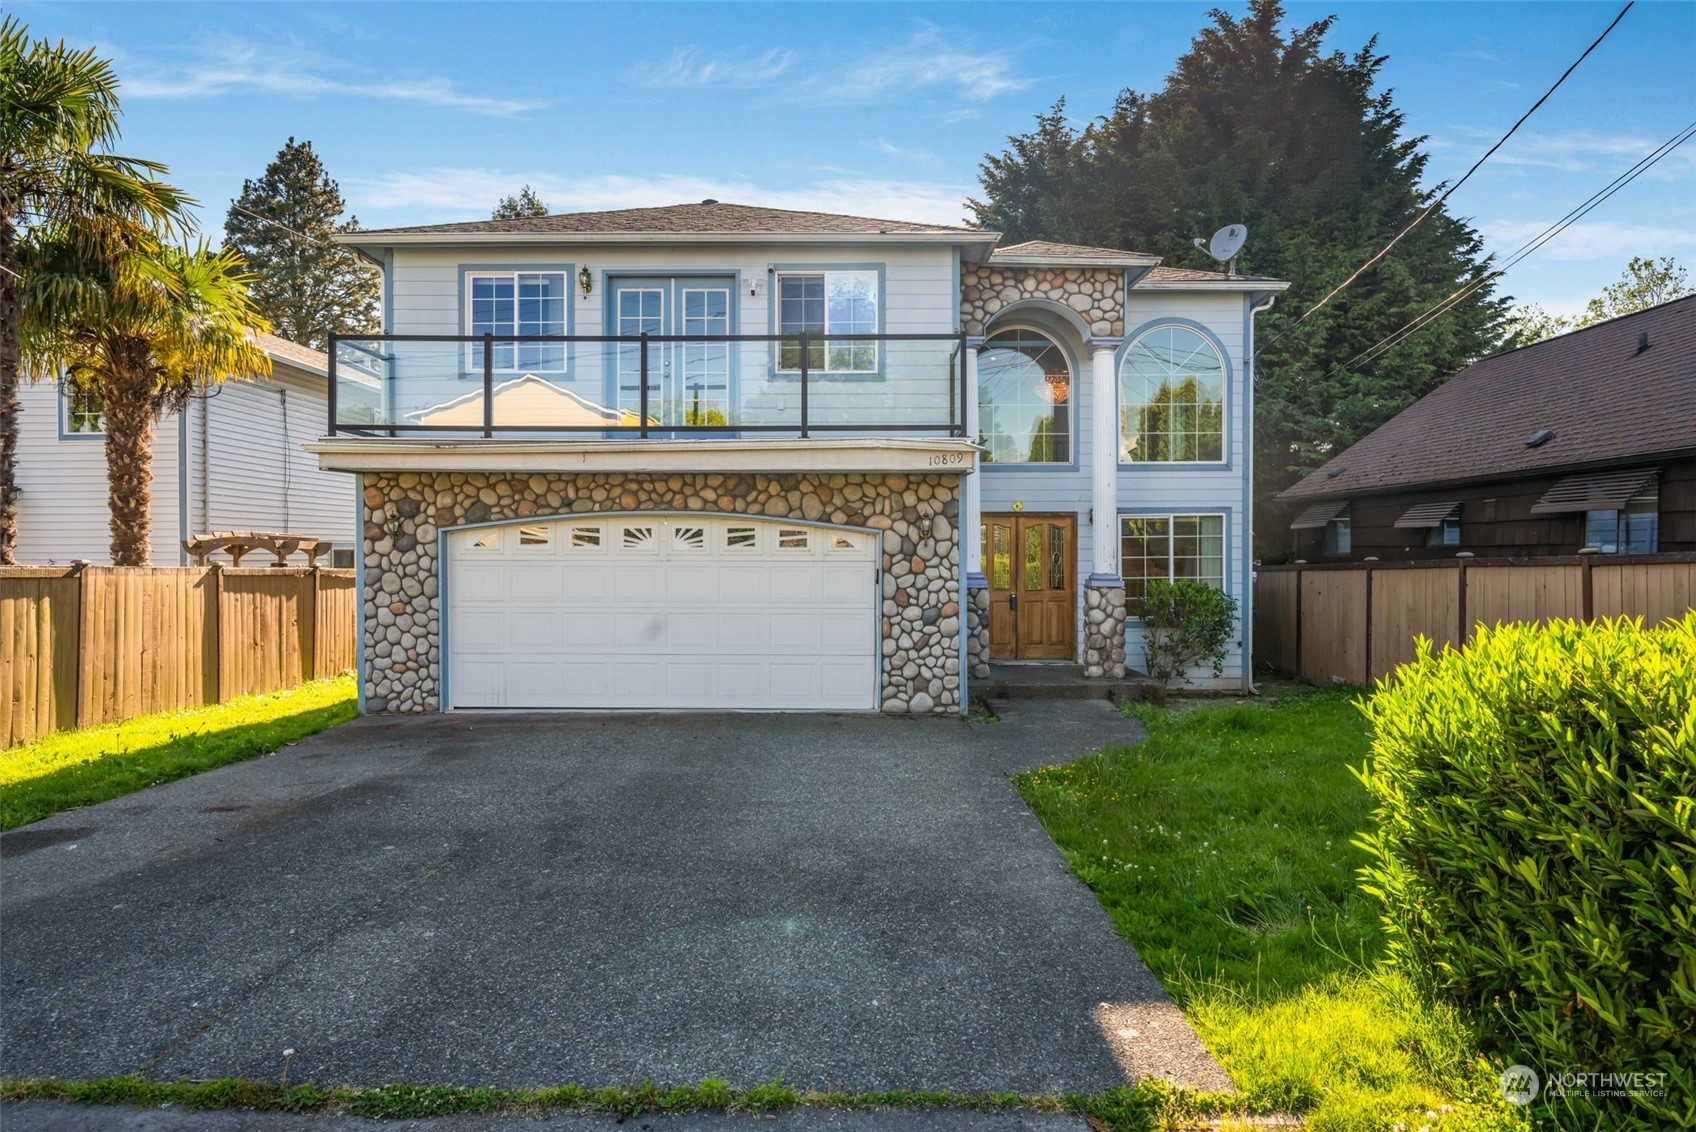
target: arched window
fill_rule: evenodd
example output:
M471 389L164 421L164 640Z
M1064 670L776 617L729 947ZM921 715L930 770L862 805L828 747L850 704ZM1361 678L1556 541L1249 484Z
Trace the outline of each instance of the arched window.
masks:
M1166 325L1149 330L1135 340L1123 359L1120 376L1121 458L1124 462L1216 462L1224 459L1224 362L1212 344L1195 330L1179 325Z
M1050 339L1036 331L1012 330L990 335L979 354L978 369L980 443L986 448L984 462L1000 464L1035 463L1069 463L1072 458L1072 385L1070 369L1063 351Z

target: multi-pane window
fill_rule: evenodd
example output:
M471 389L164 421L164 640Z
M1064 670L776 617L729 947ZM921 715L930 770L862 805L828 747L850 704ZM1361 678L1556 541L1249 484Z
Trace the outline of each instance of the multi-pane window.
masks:
M1428 529L1427 545L1434 547L1450 547L1460 545L1460 519L1458 514L1451 514L1443 519L1438 525Z
M781 272L777 277L777 304L780 335L819 334L876 334L878 330L878 274L874 271ZM874 373L878 367L877 344L873 341L808 342L806 360L810 372L845 373ZM801 369L801 349L799 339L783 341L779 347L779 369L793 371Z
M61 385L62 401L64 418L62 431L66 434L89 435L100 435L104 433L103 409L98 386L92 382L78 382L67 379Z
M985 463L1068 463L1071 459L1071 374L1065 354L1054 342L1039 333L1019 330L991 335L978 356L979 428Z
M1655 553L1658 549L1658 482L1653 480L1629 499L1621 509L1586 511L1584 546L1608 553L1636 554Z
M1125 581L1127 604L1133 611L1138 608L1151 580L1196 580L1222 589L1225 575L1224 537L1224 517L1220 515L1167 515L1122 518L1121 573Z
M1120 385L1122 460L1129 462L1216 462L1224 459L1224 416L1225 379L1223 358L1206 338L1186 326L1159 326L1137 337L1121 364Z
M562 272L473 272L466 275L467 331L470 335L523 336L566 334L566 275ZM565 369L565 345L560 342L504 342L496 340L492 348L494 370L506 372L527 371L561 372ZM483 369L483 344L474 342L467 350L467 369L474 373Z

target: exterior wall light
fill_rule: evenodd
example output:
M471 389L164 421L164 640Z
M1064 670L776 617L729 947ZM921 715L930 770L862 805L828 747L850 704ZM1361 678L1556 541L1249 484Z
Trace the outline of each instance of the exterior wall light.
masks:
M593 284L593 278L590 269L585 265L580 268L577 276L577 280L582 294L585 298L591 293Z

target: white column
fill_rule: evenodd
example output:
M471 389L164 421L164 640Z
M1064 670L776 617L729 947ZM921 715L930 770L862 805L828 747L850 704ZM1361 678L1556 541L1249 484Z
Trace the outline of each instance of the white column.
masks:
M976 470L965 478L963 502L959 522L968 585L982 585L983 567L981 537L981 470ZM967 438L976 443L979 436L978 353L983 341L982 337L971 337L966 340L965 365L965 422Z
M1113 588L1122 585L1118 549L1118 469L1120 445L1115 357L1120 340L1112 338L1092 338L1089 343L1092 354L1091 415L1092 429L1092 571L1087 583L1092 586Z

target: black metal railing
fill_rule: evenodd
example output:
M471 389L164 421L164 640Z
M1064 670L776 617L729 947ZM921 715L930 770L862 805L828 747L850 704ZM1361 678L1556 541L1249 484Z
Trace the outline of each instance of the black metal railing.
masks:
M956 332L921 334L666 335L443 335L397 334L331 335L329 347L329 434L358 436L551 434L651 438L913 432L965 436L966 335Z

